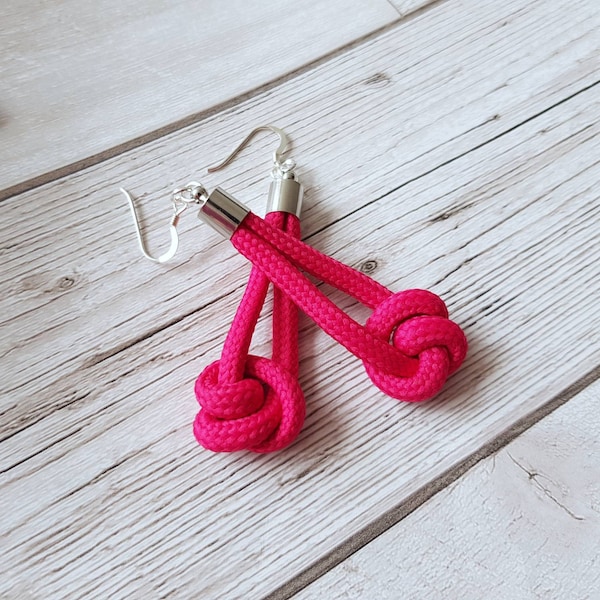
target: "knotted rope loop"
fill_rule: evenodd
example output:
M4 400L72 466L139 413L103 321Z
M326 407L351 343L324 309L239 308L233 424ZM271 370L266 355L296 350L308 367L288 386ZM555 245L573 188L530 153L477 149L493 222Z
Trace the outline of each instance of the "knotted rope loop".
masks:
M257 452L270 452L284 448L296 438L303 424L305 413L304 396L298 383L297 308L280 290L274 290L273 313L273 356L271 360L249 354L251 339L268 291L269 280L259 269L253 268L243 297L238 308L224 345L220 360L209 365L197 379L195 390L201 408L194 423L194 433L200 444L208 449L219 452L228 452L245 449ZM300 237L299 220L293 215L278 212L268 214L266 219L275 228L285 229L293 237Z
M432 397L440 390L449 374L455 371L464 359L467 349L466 339L460 327L448 319L447 310L442 300L431 292L416 290L395 294L366 275L323 254L250 213L245 219L231 239L233 245L257 267L284 293L325 331L363 361L370 377L381 390L395 398L410 401L417 401ZM366 325L362 326L341 310L310 281L304 273L308 273L333 286L374 310Z
M216 452L230 452L244 449L263 453L278 450L290 444L297 436L303 425L305 410L303 393L295 377L277 362L250 354L246 361L245 378L231 384L220 384L219 379L219 361L214 362L205 369L197 380L195 388L196 396L202 408L196 418L194 425L195 436L202 446Z
M271 212L264 221L250 212L231 238L232 244L254 264L248 285L225 343L220 360L208 366L196 381L196 393L201 409L194 423L194 433L202 446L215 451L232 451L246 449L258 452L269 452L283 448L293 441L301 429L305 414L304 398L297 381L297 313L294 304L300 308L330 335L363 361L367 373L377 387L392 397L413 402L430 398L440 390L449 375L459 367L466 355L467 341L460 327L448 319L447 307L437 295L424 290L408 290L395 294L366 275L323 254L300 241L299 223L295 216ZM267 293L269 282L274 283L273 359L248 355L252 335ZM371 308L373 312L364 326L352 319L322 293L305 275L311 275L335 287Z
M467 341L460 327L448 319L447 308L441 299L430 291L414 289L394 294L377 307L365 325L366 329L381 340L389 341L404 354L418 359L418 367L411 377L397 377L377 368L365 361L365 368L370 378L377 387L390 396L408 401L421 401L432 397L442 388L448 376L458 368L464 359L467 351Z

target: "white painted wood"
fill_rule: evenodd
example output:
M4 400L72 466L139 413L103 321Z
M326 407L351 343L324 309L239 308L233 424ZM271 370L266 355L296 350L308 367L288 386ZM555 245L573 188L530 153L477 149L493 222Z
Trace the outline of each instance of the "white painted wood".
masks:
M0 189L70 164L200 112L269 83L400 17L387 0L321 2L284 0L274 2L202 0L180 0L176 2L127 0L118 3L72 0L42 4L33 0L5 0L0 7L0 74Z
M484 596L522 600L538 598L596 598L600 589L600 486L600 414L598 410L600 386L597 382L515 440L507 447L479 464L420 508L295 596L295 600L326 599L360 600L364 599L393 600L400 598L457 598L478 600Z
M389 0L392 5L396 8L401 16L407 16L412 13L432 3L435 0Z
M579 94L537 118L531 118L592 83L597 39L592 9L586 2L556 7L514 0L499 8L474 4L453 28L452 7L445 4L303 76L193 128L5 203L3 317L13 319L3 325L3 432L13 434L0 447L3 486L0 511L6 558L0 569L0 591L24 598L30 593L46 597L260 597L498 433L598 363L600 352L594 294L598 293L597 196L598 108L594 89ZM126 208L113 190L113 182L154 194L148 211L157 210L164 190L191 178L208 158L220 158L248 128L274 114L276 106L297 144L295 157L303 166L307 193L306 229L315 245L354 265L376 259L375 277L392 288L428 287L446 297L454 317L466 327L472 345L469 361L437 401L421 406L401 405L376 392L354 360L303 321L302 382L310 404L307 425L297 445L276 456L212 456L196 447L189 428L196 409L190 386L202 366L216 357L247 269L191 217L184 221L181 261L166 271L136 259ZM263 142L226 173L231 189L259 209L264 201L269 143ZM398 63L400 40L415 52L412 69ZM468 69L442 85L441 78L452 64ZM165 220L166 213L148 220L152 228ZM410 93L401 101L398 89L410 83ZM559 53L553 41L560 31L564 43ZM443 52L460 39L460 51Z
M3 489L0 511L6 551L1 582L5 592L45 593L45 597L130 597L135 594L236 598L260 597L485 442L594 365L600 357L596 303L600 279L596 227L599 208L594 183L598 176L598 108L591 90L351 216L326 232L339 240L339 257L371 257L382 261L377 276L395 289L417 285L433 288L448 300L454 317L465 326L472 346L469 361L437 400L423 405L403 405L376 392L354 360L309 327L301 343L303 383L308 398L309 418L299 442L276 456L214 456L194 446L189 425L196 409L190 383L208 358L214 358L226 327L221 313L231 310L230 302L219 302L101 362L87 365L64 380L39 388L39 396L62 400L67 393L82 397L2 443ZM407 215L383 226L374 218L403 201Z
M303 225L306 236L424 173L515 126L591 82L596 76L599 30L586 3L569 5L573 26L566 26L561 5L551 12L546 4L507 3L504 21L493 6L475 6L454 24L455 7L444 5L317 70L222 115L86 171L4 202L2 297L4 368L13 376L0 383L4 391L16 390L10 409L3 412L4 427L16 431L58 407L53 396L40 397L37 378L43 375L48 383L57 382L94 361L242 287L246 276L245 264L190 214L182 219L182 249L174 265L162 268L147 262L138 254L126 203L116 188L121 184L138 194L147 191L144 215L153 249L166 243L167 191L189 180L201 178L207 186L224 185L260 213L264 210L271 137L249 149L228 171L204 177L204 167L223 157L252 125L269 121L278 113L296 142L296 156L307 189ZM454 66L466 74L435 86L447 76L455 38L463 41ZM317 240L323 250L338 254L341 244L337 237L328 233ZM365 246L342 257L356 265L371 257ZM394 219L404 215L409 205L406 199L391 208ZM557 55L554 41L560 34L565 50ZM412 46L412 68L401 62ZM369 245L381 263L386 252ZM74 400L70 394L62 396L59 406ZM535 38L535 53L526 51Z

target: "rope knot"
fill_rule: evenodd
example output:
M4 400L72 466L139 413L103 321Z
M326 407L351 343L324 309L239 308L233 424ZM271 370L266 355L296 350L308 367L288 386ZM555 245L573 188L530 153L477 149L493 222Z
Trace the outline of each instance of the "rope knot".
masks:
M392 295L377 307L365 325L366 329L376 337L387 342L392 342L397 349L406 355L416 359L413 373L407 377L398 377L385 372L365 362L366 371L375 385L385 393L395 398L410 401L421 401L432 397L441 389L449 375L456 371L463 361L467 351L467 343L464 333L458 325L448 319L448 311L443 301L437 295L425 290L412 289L400 292Z
M201 408L194 422L194 433L200 444L210 450L217 452L228 452L247 449L257 452L269 452L283 448L295 439L303 424L305 413L304 397L298 382L288 371L272 360L249 354L245 368L245 379L232 383L219 383L219 361L214 362L204 369L196 381L195 392Z

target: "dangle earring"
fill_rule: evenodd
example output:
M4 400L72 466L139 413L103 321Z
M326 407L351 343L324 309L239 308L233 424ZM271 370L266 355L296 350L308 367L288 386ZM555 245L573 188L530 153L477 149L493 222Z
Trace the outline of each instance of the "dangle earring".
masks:
M466 356L467 341L461 328L448 318L448 311L442 299L430 291L415 289L394 293L364 274L322 253L302 242L294 235L253 214L247 207L219 187L209 194L201 184L193 182L173 193L174 227L179 216L176 200L199 205L199 218L230 240L233 246L253 264L277 289L317 323L326 332L362 361L369 377L378 388L393 398L411 402L423 401L434 396L443 386L448 376L457 370ZM203 407L195 423L195 432L201 443L213 450L232 450L244 447L258 451L271 451L290 443L299 428L297 415L301 401L301 393L289 370L272 361L265 363L250 356L246 364L244 385L256 387L251 402L253 413L229 410L230 393L221 401L220 388L213 383L220 380L221 365L215 362L201 375L196 385L196 391ZM351 318L318 289L306 275L311 275L349 295L373 311L363 326ZM278 193L284 197L292 184L283 183ZM209 401L205 412L204 394L216 399ZM256 436L247 446L240 441L250 438L251 433ZM268 389L263 398L258 392L258 388ZM247 349L246 338L237 347ZM295 182L292 167L289 180ZM241 377L240 366L235 375ZM245 389L238 395L245 397Z
M257 267L252 267L247 286L222 349L221 358L205 368L197 380L195 387L196 396L201 408L194 422L194 435L203 447L217 452L247 449L256 452L271 452L289 445L297 436L303 425L305 413L304 397L298 382L298 310L292 301L278 289L274 287L272 327L272 359L249 355L251 340L266 297L270 281ZM228 166L260 131L270 131L279 136L279 146L273 153L273 163L265 222L297 239L300 238L300 214L304 189L296 178L293 160L284 158L289 146L289 141L284 131L271 125L256 127L223 162L207 170L210 174ZM192 202L201 189L200 184L193 183L172 193L173 215L170 226L171 246L165 254L157 258L150 256L145 247L131 196L123 189L131 208L142 253L151 260L162 263L172 258L178 247L178 238L176 228L179 216ZM226 218L219 214L217 202L210 221L216 230L225 235L231 230Z
M258 268L253 266L246 289L226 338L220 359L207 367L198 378L195 387L196 396L201 408L194 422L194 433L201 446L214 451L230 451L246 449L256 452L271 452L287 446L296 438L304 423L305 409L304 397L298 382L298 310L291 300L278 289L274 287L272 326L272 359L255 356L248 353L252 336L266 297L270 281ZM260 130L270 130L280 137L280 145L273 155L273 167L265 222L296 239L300 238L300 214L304 187L295 179L295 163L290 159L282 160L288 145L287 135L280 129L270 125L255 128L222 163L207 170L212 173L226 167Z

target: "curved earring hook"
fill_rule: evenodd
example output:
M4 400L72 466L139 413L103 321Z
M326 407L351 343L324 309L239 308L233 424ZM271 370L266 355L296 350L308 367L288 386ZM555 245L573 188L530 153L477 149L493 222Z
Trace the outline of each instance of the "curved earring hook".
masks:
M127 198L133 218L139 246L143 255L148 259L154 262L162 264L172 259L175 255L177 251L179 243L178 233L176 228L179 216L187 207L187 204L180 204L173 200L173 214L171 218L169 229L171 239L169 249L163 254L158 257L154 257L148 253L142 236L141 229L134 203L131 194L123 188L119 189Z
M278 135L280 139L280 143L278 147L273 153L273 161L276 165L282 162L283 155L287 151L289 143L289 139L283 130L277 127L270 125L256 127L246 137L232 152L226 159L217 165L207 169L208 173L212 173L222 169L231 163L234 159L248 144L255 136L259 131L270 131Z

